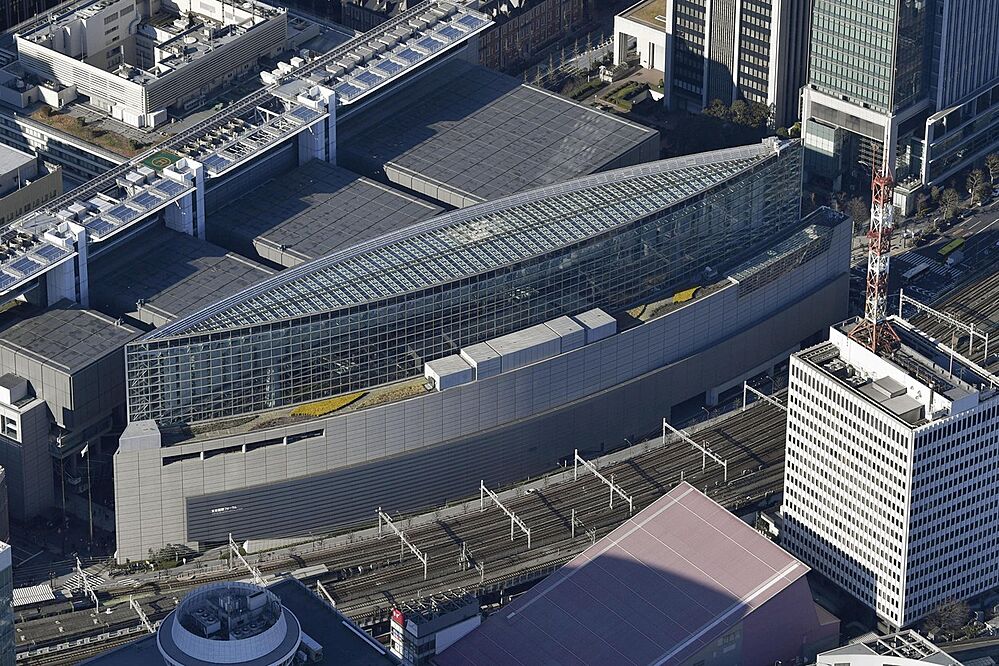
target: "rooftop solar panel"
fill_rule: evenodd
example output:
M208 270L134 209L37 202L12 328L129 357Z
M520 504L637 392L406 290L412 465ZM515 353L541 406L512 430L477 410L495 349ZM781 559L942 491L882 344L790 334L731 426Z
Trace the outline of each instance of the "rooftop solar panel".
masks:
M66 250L55 246L54 245L44 244L33 250L35 254L50 262L56 261L68 255L70 253Z
M429 52L434 52L447 45L445 42L435 39L432 37L427 37L417 42L417 45Z
M231 162L231 161L218 155L212 155L202 161L210 171L218 172L226 168Z
M464 15L457 21L464 26L470 29L474 29L484 24L483 20L477 17L470 15Z
M374 86L384 80L384 78L370 71L366 71L353 77L370 87Z
M157 182L154 187L160 191L165 193L171 198L180 194L185 190L184 186L176 182L164 179Z
M15 278L8 274L4 273L0 273L0 290L5 289L13 284L17 281Z
M390 76L395 74L402 70L403 66L391 60L383 60L376 65L376 68L385 72Z
M443 35L452 41L456 40L462 37L464 33L460 30L452 26L445 26L438 31L438 33Z
M137 195L132 201L142 207L146 209L154 207L163 201L161 198L147 191L145 191Z
M424 56L410 48L406 48L397 54L401 58L407 61L412 64L417 62L423 58Z
M95 234L100 236L112 231L116 226L100 218L95 218L84 223L84 226Z
M311 121L319 117L319 113L306 107L296 107L289 115L306 123Z
M357 96L363 92L362 90L347 83L341 83L334 87L336 91L341 97L349 100Z
M30 275L40 270L44 265L27 257L21 257L9 264L8 268L12 269L25 276Z
M138 216L138 212L124 205L118 205L108 211L108 215L124 222L128 222L134 219Z

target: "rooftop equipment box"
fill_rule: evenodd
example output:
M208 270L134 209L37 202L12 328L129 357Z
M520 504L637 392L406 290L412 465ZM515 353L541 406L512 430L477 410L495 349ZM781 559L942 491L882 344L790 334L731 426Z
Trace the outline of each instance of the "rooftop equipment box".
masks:
M472 367L456 354L431 361L425 364L425 377L432 380L435 386L436 390L440 391L473 381L474 377Z
M560 337L561 342L560 353L565 353L583 347L586 343L586 337L584 328L578 323L568 316L563 316L545 323L545 325Z
M542 323L489 341L488 345L494 349L501 357L502 371L506 372L559 354L561 347L561 338L553 331Z
M573 318L586 329L586 345L608 337L615 334L617 329L615 318L602 310L598 308L581 313L577 315Z
M502 371L502 366L500 354L487 344L488 343L479 343L463 348L460 352L461 358L471 366L474 370L476 380L480 380L500 374Z

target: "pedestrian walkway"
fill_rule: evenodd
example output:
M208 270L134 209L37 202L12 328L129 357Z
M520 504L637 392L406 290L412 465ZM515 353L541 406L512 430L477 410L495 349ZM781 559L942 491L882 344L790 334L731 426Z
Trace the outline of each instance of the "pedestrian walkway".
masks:
M899 272L904 272L914 267L924 263L930 264L926 272L948 281L955 279L961 276L962 272L958 269L938 262L923 255L913 252L906 252L893 258L892 261Z
M79 572L74 572L64 579L64 581L57 589L65 595L71 595L84 590L84 582L82 577ZM91 589L99 589L107 580L104 576L92 573L85 570Z

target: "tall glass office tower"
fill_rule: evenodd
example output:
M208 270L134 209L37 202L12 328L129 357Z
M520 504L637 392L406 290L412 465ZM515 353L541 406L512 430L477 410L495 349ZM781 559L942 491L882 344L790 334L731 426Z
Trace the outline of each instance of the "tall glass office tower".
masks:
M809 80L804 92L805 175L836 189L866 188L872 165L879 167L885 155L901 185L898 204L909 205L920 185L940 182L999 146L999 53L984 42L999 32L999 5L987 0L815 0L811 33Z

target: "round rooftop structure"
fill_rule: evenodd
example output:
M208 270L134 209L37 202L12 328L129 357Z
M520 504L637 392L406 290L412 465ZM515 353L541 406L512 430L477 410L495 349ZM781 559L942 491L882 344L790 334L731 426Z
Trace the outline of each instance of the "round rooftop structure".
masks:
M206 666L210 664L231 664L243 666L283 666L292 662L302 640L301 626L295 615L283 606L275 594L259 586L240 582L221 582L200 587L186 596L176 610L165 618L157 633L157 646L166 663L176 666Z

